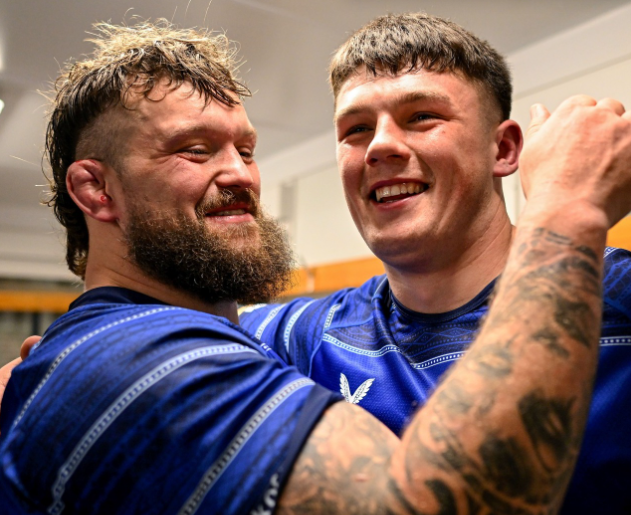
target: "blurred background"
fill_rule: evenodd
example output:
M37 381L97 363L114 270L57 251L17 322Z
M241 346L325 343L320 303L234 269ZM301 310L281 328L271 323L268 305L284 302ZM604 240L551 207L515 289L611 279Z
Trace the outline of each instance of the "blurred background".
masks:
M508 58L514 78L514 120L527 127L529 105L541 101L552 109L570 94L585 93L597 97L612 96L631 107L631 1L625 0L457 0L416 1L406 0L321 0L314 2L295 0L183 0L0 0L0 365L17 355L24 336L42 332L81 291L82 285L65 269L63 235L47 207L41 205L47 187L41 168L46 103L39 91L48 89L62 63L92 50L85 40L94 21L132 22L134 16L155 19L164 17L180 25L213 28L238 41L244 62L240 73L255 94L245 105L260 137L257 158L262 176L264 206L285 225L301 266L294 289L286 294L320 295L342 287L357 285L383 269L358 235L347 211L336 171L332 100L326 81L328 62L333 51L355 30L374 17L389 12L420 10L452 19L487 40ZM510 216L515 220L523 204L518 177L505 178L505 193ZM609 244L630 248L631 226L628 217L609 233Z

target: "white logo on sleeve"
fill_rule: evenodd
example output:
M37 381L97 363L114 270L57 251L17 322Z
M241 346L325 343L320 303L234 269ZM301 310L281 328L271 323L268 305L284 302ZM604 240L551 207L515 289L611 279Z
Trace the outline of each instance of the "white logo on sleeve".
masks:
M358 404L366 395L375 379L376 378L372 378L368 379L361 384L353 394L351 394L350 387L347 377L342 373L340 375L340 391L343 396L348 403L354 404Z
M277 504L279 489L278 474L274 474L271 478L269 486L264 495L263 502L258 505L255 509L251 511L250 515L272 515Z

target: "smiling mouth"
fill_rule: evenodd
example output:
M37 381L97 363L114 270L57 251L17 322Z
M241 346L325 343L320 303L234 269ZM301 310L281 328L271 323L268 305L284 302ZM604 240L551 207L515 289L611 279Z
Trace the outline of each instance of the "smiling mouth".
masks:
M397 184L376 188L371 194L372 199L379 203L384 203L397 201L408 197L417 195L424 192L429 188L428 184L417 182L410 182L406 183Z
M218 217L233 216L242 215L247 213L249 212L245 209L233 209L231 210L219 211L208 213L206 213L205 217L213 217L217 216Z

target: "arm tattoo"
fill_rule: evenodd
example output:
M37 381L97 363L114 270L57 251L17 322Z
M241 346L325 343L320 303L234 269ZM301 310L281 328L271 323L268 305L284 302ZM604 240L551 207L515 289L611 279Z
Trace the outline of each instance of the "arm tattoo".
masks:
M331 514L344 513L353 514L386 513L382 498L378 493L387 490L387 467L391 454L398 442L396 436L376 420L361 409L344 403L338 403L330 408L312 433L295 465L287 486L284 490L277 513L282 515L295 514Z
M451 372L405 435L402 454L406 464L401 490L411 506L419 503L418 484L424 474L419 473L418 460L423 460L450 477L444 483L458 501L456 513L544 513L558 509L577 456L589 403L590 389L584 386L593 382L601 313L600 279L601 259L598 253L585 246L575 246L571 239L558 233L539 228L526 235L522 232L516 258L504 273L493 302L501 303L504 309L490 314L480 335L482 339ZM550 387L544 382L531 382L528 372L533 367L548 371L556 379ZM493 417L503 410L512 417L513 424L498 425ZM505 395L503 384L522 385L518 396ZM519 324L516 317L527 317L528 324ZM464 488L466 495L463 499L456 494ZM469 431L465 424L473 424L475 428Z
M345 513L413 514L417 515L498 514L528 515L553 514L559 508L576 459L587 414L594 375L601 313L600 276L603 262L600 253L584 245L579 246L561 233L539 228L517 232L518 244L500 282L493 302L502 305L502 311L491 310L477 341L462 360L454 366L425 407L417 414L400 443L381 425L359 409L345 404L332 406L312 434L296 464L281 499L278 514Z
M572 421L571 416L574 397L563 401L556 399L546 399L536 391L522 398L519 404L519 411L523 422L541 465L549 472L556 470L562 462L566 460L572 444Z

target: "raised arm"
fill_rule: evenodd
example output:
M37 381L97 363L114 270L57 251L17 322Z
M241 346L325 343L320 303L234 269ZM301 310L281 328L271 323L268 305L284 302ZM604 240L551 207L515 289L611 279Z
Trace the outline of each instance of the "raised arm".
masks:
M597 361L600 326L602 259L607 230L631 208L631 120L619 103L609 100L597 103L588 97L575 97L565 102L551 117L543 107L535 107L520 170L529 202L519 222L508 262L486 322L469 352L454 368L423 409L415 417L400 442L371 416L352 406L341 403L328 410L306 444L281 495L279 513L413 513L418 514L555 513L561 503L577 457L590 402Z

